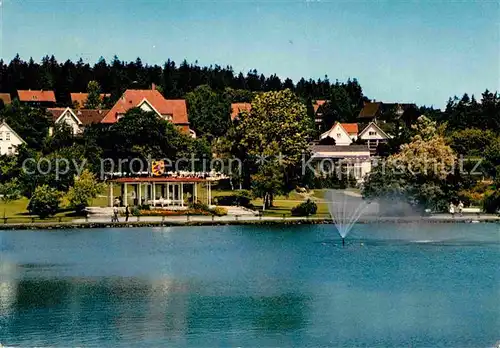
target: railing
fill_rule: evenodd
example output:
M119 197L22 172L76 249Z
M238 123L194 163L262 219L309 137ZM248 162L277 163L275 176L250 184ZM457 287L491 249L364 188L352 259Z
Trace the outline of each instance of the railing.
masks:
M227 215L223 216L209 215L192 215L150 216L140 216L130 215L126 222L126 217L122 215L118 216L118 223L122 224L129 223L170 223L215 222L272 221L333 221L329 213L320 213L308 216L293 216L276 212L269 212L263 213L261 212L256 215ZM43 219L37 216L10 216L0 217L0 224L59 224L96 223L113 223L114 216L98 216L84 217L61 216L49 217ZM499 219L494 215L481 213L476 211L472 212L465 212L464 210L463 215L457 214L440 214L430 219L438 221L445 220L465 220L470 219L475 216L484 218ZM359 221L412 221L428 220L430 216L404 216L396 217L368 215L362 217Z

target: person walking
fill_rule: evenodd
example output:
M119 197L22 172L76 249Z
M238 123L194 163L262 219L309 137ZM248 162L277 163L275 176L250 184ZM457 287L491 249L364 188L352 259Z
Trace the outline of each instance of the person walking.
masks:
M455 210L455 206L453 202L450 202L449 208L449 212L454 219Z
M112 222L119 222L118 215L118 208L116 205L113 209L113 218Z
M128 222L129 216L130 214L129 207L127 204L125 211L125 221Z
M458 211L460 216L463 216L463 211L464 205L462 201L459 201L458 207Z

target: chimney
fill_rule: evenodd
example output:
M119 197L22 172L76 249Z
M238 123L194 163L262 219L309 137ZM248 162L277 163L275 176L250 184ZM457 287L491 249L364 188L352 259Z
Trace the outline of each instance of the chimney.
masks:
M152 90L156 90L156 84L154 83L152 83L151 88Z

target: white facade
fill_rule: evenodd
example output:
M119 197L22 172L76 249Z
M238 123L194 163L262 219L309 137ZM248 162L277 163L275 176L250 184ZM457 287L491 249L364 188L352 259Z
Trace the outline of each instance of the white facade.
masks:
M25 143L24 140L5 123L0 123L0 155L12 155L17 153L17 147Z
M379 143L386 142L391 137L385 133L378 125L372 122L359 134L359 138L366 142L370 150L376 150Z
M337 122L331 129L327 131L320 135L320 139L323 139L329 137L334 139L337 146L347 146L352 144L357 138L357 134L349 134L340 123Z
M343 172L355 177L358 182L362 182L364 178L372 169L372 164L369 149L363 145L353 145L346 147L335 145L315 145L311 150L313 154L312 157L315 164L316 175L324 175L325 168L334 168L340 166L344 167Z
M57 119L54 124L66 124L70 129L73 135L79 134L83 131L82 127L82 123L74 113L72 109L67 107ZM53 134L53 128L49 129L49 135Z

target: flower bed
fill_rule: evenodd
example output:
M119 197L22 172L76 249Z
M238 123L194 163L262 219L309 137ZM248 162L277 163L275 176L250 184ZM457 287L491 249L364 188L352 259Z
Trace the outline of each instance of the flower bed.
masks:
M140 210L140 215L143 216L172 216L193 215L212 215L211 213L203 210L195 209L189 209L185 210Z

